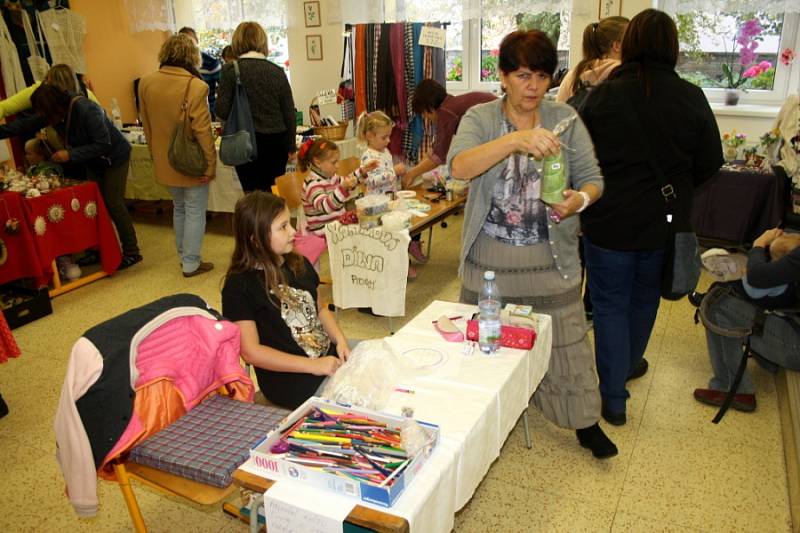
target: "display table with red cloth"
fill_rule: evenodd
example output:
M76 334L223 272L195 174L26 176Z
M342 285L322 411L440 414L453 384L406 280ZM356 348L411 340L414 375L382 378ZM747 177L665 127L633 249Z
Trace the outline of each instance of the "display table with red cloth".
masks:
M697 190L694 199L692 218L693 227L699 239L709 244L720 244L741 245L750 244L767 229L774 228L783 220L785 205L785 182L769 168L763 169L748 167L739 161L723 166L715 176Z
M102 199L98 186L93 181L62 188L37 197L24 200L25 211L27 224L32 231L40 265L45 276L52 276L52 263L55 258L62 255L75 253L91 248L97 247L100 253L102 269L106 274L113 274L119 267L122 255L115 231Z
M2 192L0 196L0 263L0 285L22 278L35 278L39 280L44 278L41 261L39 261L32 228L28 225L23 203L24 197L18 193L12 192ZM9 219L16 219L18 223L18 231L13 234L4 229ZM2 256L6 258L2 263Z

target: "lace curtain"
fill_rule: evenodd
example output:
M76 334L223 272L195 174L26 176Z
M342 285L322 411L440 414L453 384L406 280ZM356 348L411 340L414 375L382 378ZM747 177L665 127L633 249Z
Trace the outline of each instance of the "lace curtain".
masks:
M128 17L130 32L134 33L146 31L176 31L175 18L172 4L174 0L124 0L124 2Z
M751 12L758 11L770 14L791 13L800 13L800 1L796 0L667 0L663 2L662 8L668 12L683 13L699 11L712 12Z
M482 18L484 14L494 16L514 16L521 13L535 13L544 11L557 12L571 9L572 0L403 0L386 1L365 0L331 0L329 8L333 14L339 9L342 22L354 24L405 21L423 22L444 21L455 21Z
M242 21L256 21L266 28L273 27L287 28L287 0L190 0L194 22L196 29L209 29L232 30Z

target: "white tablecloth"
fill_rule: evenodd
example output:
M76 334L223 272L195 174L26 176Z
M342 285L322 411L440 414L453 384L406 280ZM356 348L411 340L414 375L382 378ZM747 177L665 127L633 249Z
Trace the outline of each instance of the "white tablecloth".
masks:
M434 301L387 341L398 352L420 347L435 348L445 353L453 364L448 364L445 372L416 376L399 384L400 388L413 389L414 395L395 391L383 411L400 416L403 406L413 407L416 419L440 425L441 432L440 443L407 490L400 497L393 507L387 509L359 501L362 505L405 517L408 521L412 532L447 532L453 528L454 514L466 504L498 455L503 444L548 369L552 342L552 324L549 315L536 315L539 322L535 347L529 351L502 348L492 356L483 355L477 348L471 356L463 355L464 343L448 343L433 329L432 322L442 315L469 317L478 310L476 306L439 301ZM241 468L262 475L248 460ZM464 329L464 321L458 321L457 325Z
M153 164L147 145L137 144L132 144L132 148L129 172L126 187L125 198L135 200L171 200L171 196L166 188L155 181ZM210 182L209 186L208 211L233 213L236 201L243 196L243 191L234 168L223 164L218 157L217 162L215 179Z

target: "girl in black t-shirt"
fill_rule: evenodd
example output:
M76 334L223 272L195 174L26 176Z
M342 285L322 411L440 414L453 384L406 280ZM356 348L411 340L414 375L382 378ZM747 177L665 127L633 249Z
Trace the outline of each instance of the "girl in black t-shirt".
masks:
M223 314L239 326L241 333L241 353L246 362L254 365L260 389L271 402L291 409L299 406L319 389L326 376L332 375L349 356L348 344L332 313L317 301L318 276L308 261L293 251L295 229L291 226L289 211L283 199L268 193L257 191L248 194L237 202L234 214L235 247L222 292Z

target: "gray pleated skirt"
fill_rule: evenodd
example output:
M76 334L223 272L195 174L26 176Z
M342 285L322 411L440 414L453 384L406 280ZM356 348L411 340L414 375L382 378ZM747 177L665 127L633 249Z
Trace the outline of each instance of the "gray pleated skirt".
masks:
M591 426L599 420L601 404L593 350L587 336L587 327L581 295L580 278L565 280L555 267L550 246L547 242L531 246L512 246L493 239L482 232L470 250L463 271L461 298L462 303L476 304L483 281L482 277L485 270L494 270L503 303L531 305L535 312L552 316L553 327L553 343L549 369L532 398L533 404L550 420L561 427L576 429Z

